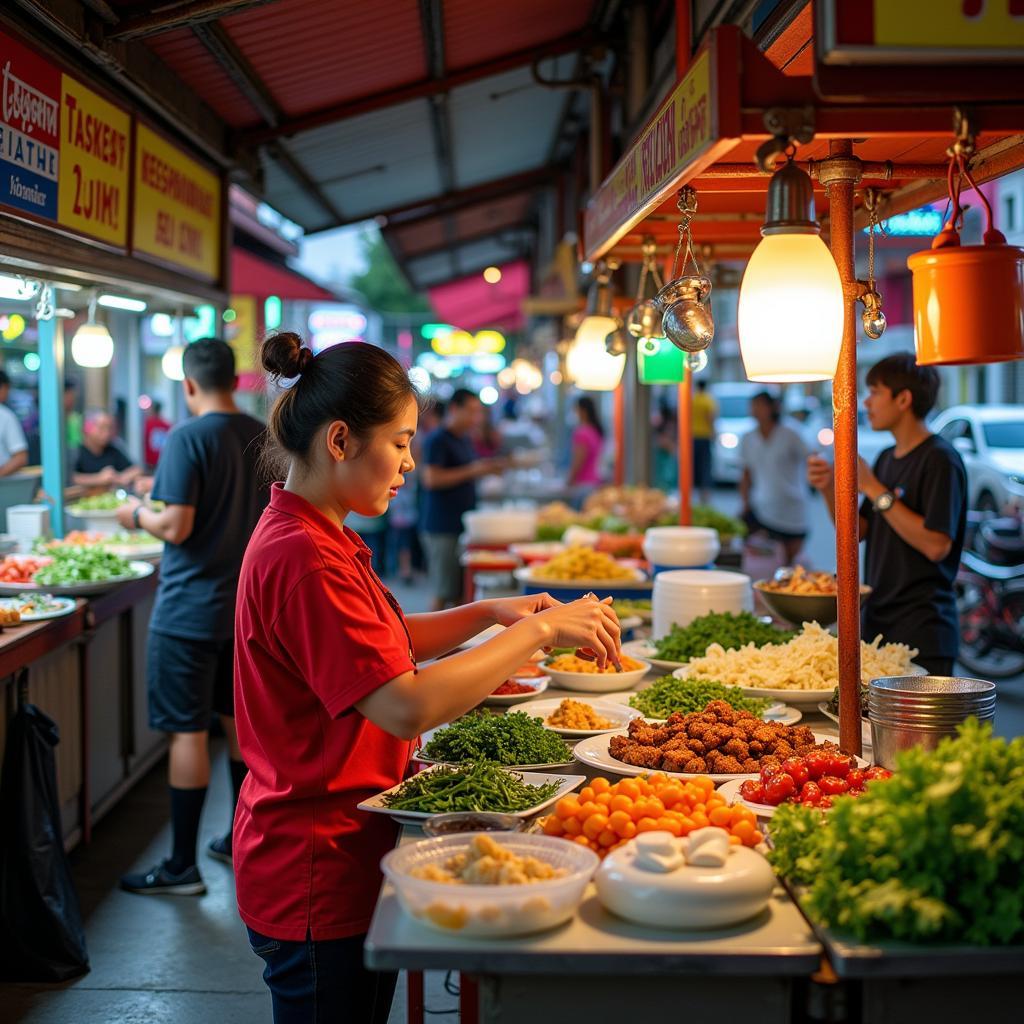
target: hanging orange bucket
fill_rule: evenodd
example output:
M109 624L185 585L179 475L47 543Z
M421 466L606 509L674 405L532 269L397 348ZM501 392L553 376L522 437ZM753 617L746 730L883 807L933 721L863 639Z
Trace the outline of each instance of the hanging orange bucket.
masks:
M1024 358L1024 249L1007 244L1004 236L992 226L992 211L987 199L975 184L962 161L958 166L981 198L987 214L982 246L961 246L956 226L960 218L959 187L954 188L952 160L948 178L953 211L930 249L912 254L906 262L913 275L913 300L916 353L918 365L954 365L996 363Z

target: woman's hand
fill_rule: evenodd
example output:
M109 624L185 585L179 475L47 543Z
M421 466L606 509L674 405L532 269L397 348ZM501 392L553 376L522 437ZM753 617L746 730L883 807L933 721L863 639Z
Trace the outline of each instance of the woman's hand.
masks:
M808 482L812 487L821 492L832 489L834 485L834 474L833 465L816 453L809 456L807 462L807 470Z
M511 598L503 598L493 599L483 602L488 607L488 612L495 623L505 626L510 626L527 617L554 607L561 607L562 603L552 598L548 593L536 595L529 595Z
M604 668L609 662L616 663L620 660L621 644L621 631L617 617L611 606L611 597L600 601L593 594L576 601L550 608L537 614L535 619L550 630L550 638L544 642L547 647L581 647L590 648L596 656L599 667Z

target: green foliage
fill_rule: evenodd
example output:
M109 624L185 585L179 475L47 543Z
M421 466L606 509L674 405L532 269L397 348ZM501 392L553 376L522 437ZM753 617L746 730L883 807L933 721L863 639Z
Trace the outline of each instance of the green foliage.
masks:
M984 946L1024 942L1024 737L1009 742L991 737L991 728L972 719L962 726L956 739L944 739L933 753L915 747L898 756L898 771L891 779L872 782L858 799L840 797L824 820L813 809L783 804L772 819L773 865L779 873L807 890L803 903L810 914L825 925L863 940L893 939L917 942L960 942Z
M53 549L49 554L53 562L34 573L34 581L44 586L56 586L87 582L99 582L118 577L131 576L132 568L128 561L100 547L65 547Z
M759 645L788 642L796 634L777 630L749 612L735 613L710 613L695 619L685 627L674 625L666 636L655 641L656 657L661 660L676 662L685 662L691 659L705 656L708 647L713 643L719 643L725 650L737 649L749 643Z
M425 296L412 291L379 232L366 231L360 238L367 266L365 271L351 278L349 285L364 296L371 308L379 312L392 313L431 313L431 307Z
M419 773L408 780L394 793L384 799L385 805L394 810L421 812L434 814L458 811L483 811L512 813L534 807L553 797L559 788L558 782L534 786L525 783L520 775L507 771L492 763L483 761L461 767L445 767Z
M629 705L642 712L645 717L658 719L667 718L674 712L689 713L701 711L712 701L721 699L737 710L743 710L759 716L771 703L767 700L745 697L739 689L714 681L683 679L668 675L659 679L648 688L630 697Z
M504 766L565 763L572 760L572 753L562 739L544 727L542 720L522 712L513 712L505 715L471 714L436 732L424 749L425 755L433 760L459 764L485 759Z

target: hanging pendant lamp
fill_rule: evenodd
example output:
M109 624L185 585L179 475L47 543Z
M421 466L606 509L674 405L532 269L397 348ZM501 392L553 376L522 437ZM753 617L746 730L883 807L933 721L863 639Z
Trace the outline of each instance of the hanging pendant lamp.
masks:
M1007 244L1004 234L994 228L991 204L972 178L967 159L973 149L973 140L965 146L959 139L951 151L948 179L951 215L929 249L912 254L906 262L913 275L913 297L915 340L918 365L964 365L994 363L1024 358L1024 248ZM961 246L958 227L961 217L960 180L963 176L983 201L986 223L982 246Z
M114 343L109 331L105 325L96 323L96 313L97 297L95 291L90 300L87 322L79 327L71 341L71 355L77 365L84 368L106 368L111 364L114 352Z
M615 389L621 381L626 361L625 355L611 355L606 348L606 340L609 334L617 331L622 324L612 315L611 272L615 268L602 261L597 268L595 281L592 287L588 313L580 324L566 357L566 367L570 378L579 390L610 391Z
M762 240L752 254L741 282L738 306L738 335L746 376L752 381L778 383L828 380L835 376L841 348L844 318L844 293L839 271L829 250L820 237L820 227L815 219L813 188L810 177L795 164L791 158L773 175L768 188L766 220L762 230Z

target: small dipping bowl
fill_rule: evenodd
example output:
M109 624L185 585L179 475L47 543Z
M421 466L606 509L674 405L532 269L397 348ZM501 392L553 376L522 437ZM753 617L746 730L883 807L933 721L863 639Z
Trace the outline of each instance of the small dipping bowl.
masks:
M522 831L526 823L524 819L508 814L489 812L462 811L434 815L424 820L422 827L425 834L431 837L439 837L472 832L515 832Z

